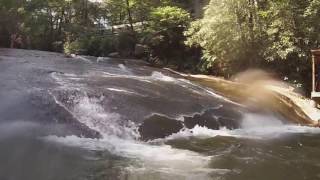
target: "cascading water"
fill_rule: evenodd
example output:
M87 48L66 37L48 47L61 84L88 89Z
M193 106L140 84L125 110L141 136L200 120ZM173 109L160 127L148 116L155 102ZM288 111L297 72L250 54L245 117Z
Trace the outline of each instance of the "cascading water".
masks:
M264 110L253 112L244 105L235 103L217 94L211 90L161 70L152 68L140 61L87 57L66 58L59 54L34 51L0 50L0 97L4 101L0 102L0 179L9 180L34 180L75 179L92 180L117 179L121 180L180 179L200 180L205 179L241 180L254 179L290 179L294 180L307 179L319 179L319 145L320 129L289 124L278 114Z

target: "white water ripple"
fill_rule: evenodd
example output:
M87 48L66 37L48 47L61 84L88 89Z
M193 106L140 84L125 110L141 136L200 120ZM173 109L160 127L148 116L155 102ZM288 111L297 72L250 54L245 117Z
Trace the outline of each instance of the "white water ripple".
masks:
M201 138L210 138L219 136L228 137L243 138L252 139L267 140L281 137L285 135L304 134L320 134L320 128L316 128L312 127L296 125L292 124L283 124L280 120L273 116L262 115L250 113L244 115L241 127L240 129L231 130L223 127L217 130L210 129L206 127L196 126L192 129L184 129L177 133L171 135L165 138L165 140L170 140L177 139L194 137Z

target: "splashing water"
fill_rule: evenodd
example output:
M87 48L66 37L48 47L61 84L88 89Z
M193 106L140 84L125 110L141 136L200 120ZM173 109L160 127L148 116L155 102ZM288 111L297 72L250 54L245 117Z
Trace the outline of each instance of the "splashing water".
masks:
M165 75L160 72L155 71L155 72L152 73L151 78L156 79L154 80L159 80L169 82L173 82L177 80L173 78Z
M95 98L89 98L85 96L79 99L75 106L73 111L81 122L88 126L88 127L101 133L104 137L113 136L121 137L125 139L137 139L139 136L134 123L130 121L123 124L121 120L121 115L114 113L109 113L105 111L103 107L98 103L103 100L104 96L99 99Z
M124 72L130 75L134 74L123 64L119 64L118 67Z
M226 171L224 170L210 169L206 167L211 157L207 156L203 156L197 153L186 150L180 150L172 148L171 146L162 144L158 145L153 145L136 140L139 136L136 126L132 122L126 123L120 123L122 118L120 114L106 112L100 104L104 97L99 99L95 98L83 97L77 100L73 112L78 118L80 122L97 131L103 135L103 139L91 139L72 136L63 137L51 136L44 138L47 141L60 143L69 146L82 148L95 151L108 151L113 154L123 157L134 159L136 159L136 164L126 168L127 173L133 173L132 176L144 177L147 174L153 173L160 174L159 177L165 177L173 173L177 177L193 179L197 177L201 177L201 179L208 179L207 175L211 172L215 171L220 173Z
M10 123L0 123L0 179L39 179L43 180L62 179L88 179L143 180L183 180L206 179L229 180L266 179L283 180L319 179L320 145L319 140L320 134L319 129L282 123L276 115L264 114L246 107L246 98L240 106L212 90L187 80L173 77L169 72L155 69L137 61L89 57L66 58L62 54L32 51L0 49L1 56L0 67L0 108L1 120ZM147 129L153 131L172 128L172 123L182 125L175 130L165 134L164 138L146 142L141 141L137 129L150 120L154 128ZM238 124L232 130L222 127L216 130L205 127L213 121L214 128L231 121ZM269 100L256 87L247 93ZM84 138L83 135L87 137L102 137L98 139ZM258 105L256 101L250 102L253 106ZM204 126L192 126L198 122ZM190 129L184 127L189 121ZM253 80L257 80L257 75L253 74ZM101 136L95 136L97 131Z
M208 168L208 164L213 157L209 156L205 156L188 150L175 149L168 145L162 144L169 140L194 137L199 138L208 138L220 136L227 137L254 139L269 139L276 138L284 134L293 133L315 133L320 134L320 129L311 128L294 125L284 125L281 121L274 117L255 114L246 114L243 120L242 129L229 130L223 127L218 130L212 130L205 127L196 126L192 129L182 129L179 133L173 134L161 140L156 140L151 142L156 142L156 146L145 142L138 141L139 135L136 125L131 122L123 124L121 114L107 112L101 105L105 97L97 98L91 98L84 96L76 101L73 113L78 117L79 121L91 128L99 132L103 135L103 139L95 139L81 138L74 136L63 137L49 136L44 139L47 141L54 142L74 147L78 147L94 151L107 151L118 156L132 159L136 162L124 168L126 172L131 177L142 178L147 175L153 174L157 174L157 178L161 179L170 178L193 179L197 178L204 179L210 179L211 174L222 176L233 171L228 169L218 169Z
M222 127L218 130L213 130L206 127L196 126L192 129L184 129L177 133L171 135L166 138L166 140L170 140L177 139L194 137L201 138L208 138L220 136L226 137L230 137L251 139L268 140L280 137L287 134L320 134L320 129L311 127L296 125L289 124L284 124L280 120L273 116L268 116L248 113L244 116L241 129L232 130Z
M176 149L163 143L172 140L179 139L198 138L203 139L221 136L228 137L265 140L280 137L285 134L311 133L320 134L320 130L314 128L304 127L296 125L285 125L280 120L273 116L248 113L244 114L241 129L230 130L226 128L222 127L218 130L213 130L206 127L196 126L192 129L184 129L163 139L158 139L148 143L139 141L138 125L129 120L125 120L119 113L109 112L101 105L106 97L94 98L90 98L87 96L81 96L76 101L72 111L81 123L98 132L104 137L101 139L95 139L81 138L74 136L61 137L53 136L49 136L45 138L46 141L55 142L68 146L77 147L94 151L107 151L118 156L132 159L136 162L124 168L127 174L128 172L130 178L134 178L141 179L147 175L156 174L158 179L197 179L209 179L213 174L220 175L217 177L221 177L226 173L234 171L229 169L222 169L208 168L209 162L215 157L206 156L187 150ZM131 78L141 79L141 81L147 80L160 81L171 83L179 84L183 86L190 86L212 96L228 100L204 88L197 86L186 80L179 80L165 75L160 72L154 72L149 76L145 76L111 75L114 76L121 76ZM136 94L135 92L117 88L107 88L108 90L120 93L132 94ZM129 73L128 69L120 63L119 67L124 73Z

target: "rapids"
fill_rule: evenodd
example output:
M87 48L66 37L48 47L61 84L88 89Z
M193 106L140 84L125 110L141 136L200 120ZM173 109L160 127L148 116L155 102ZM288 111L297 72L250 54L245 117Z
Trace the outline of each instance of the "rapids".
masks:
M189 81L167 71L150 67L147 63L137 60L102 58L76 56L69 59L62 54L36 51L0 49L0 180L7 180L118 180L142 180L159 179L204 180L208 179L219 180L247 180L320 179L320 129L291 124L282 116L267 109L253 111L246 107L218 94L213 90Z

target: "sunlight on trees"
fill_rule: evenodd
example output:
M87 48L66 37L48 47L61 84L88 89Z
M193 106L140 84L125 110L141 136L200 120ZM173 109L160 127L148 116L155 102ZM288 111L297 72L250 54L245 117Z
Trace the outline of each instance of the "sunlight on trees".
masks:
M188 38L186 44L190 46L200 46L203 50L203 60L201 66L203 70L208 70L217 74L228 77L240 71L254 67L268 69L280 75L287 76L293 81L304 82L308 88L308 81L310 74L310 49L319 47L320 34L318 21L320 13L319 0L309 0L301 1L289 0L277 1L237 0L211 0L210 4L206 7L204 18L191 23L191 26L185 34Z

